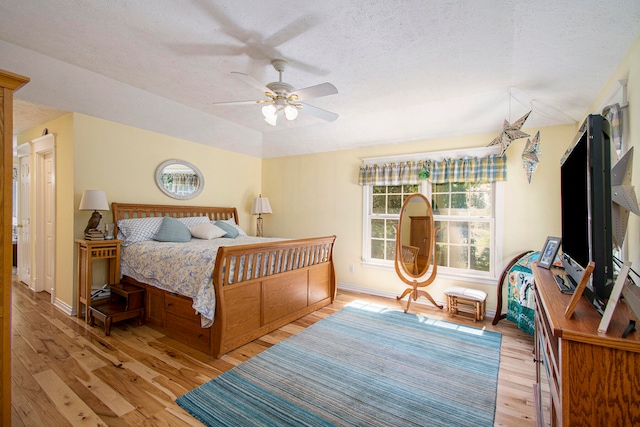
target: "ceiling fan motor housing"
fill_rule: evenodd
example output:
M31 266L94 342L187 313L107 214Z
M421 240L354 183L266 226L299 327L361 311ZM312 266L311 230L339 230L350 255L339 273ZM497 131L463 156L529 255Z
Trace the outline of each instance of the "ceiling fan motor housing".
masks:
M289 64L286 60L280 59L275 59L271 61L272 66L273 64L274 69L280 73L284 72L284 71L288 68Z
M287 83L281 82L273 82L268 84L265 86L278 95L281 95L286 98L288 94L294 91L295 89L293 86Z

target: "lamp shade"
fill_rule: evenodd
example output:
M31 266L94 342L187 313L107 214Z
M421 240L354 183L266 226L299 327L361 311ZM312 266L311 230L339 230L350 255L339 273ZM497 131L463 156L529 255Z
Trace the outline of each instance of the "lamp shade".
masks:
M254 199L251 212L253 214L271 214L272 210L268 198L260 196Z
M284 113L287 120L291 121L296 119L298 115L298 111L296 107L289 105L287 105L284 109Z
M262 107L262 112L265 118L268 118L277 114L277 110L276 105L272 103Z
M79 206L79 210L87 210L104 211L108 211L109 207L106 195L104 191L98 190L84 190Z

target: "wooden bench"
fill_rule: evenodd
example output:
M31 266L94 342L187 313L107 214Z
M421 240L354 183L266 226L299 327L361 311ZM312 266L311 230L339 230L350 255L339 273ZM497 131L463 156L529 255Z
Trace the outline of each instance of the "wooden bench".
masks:
M475 321L484 319L486 308L486 300L487 294L483 291L453 286L455 287L448 287L444 292L447 297L447 309L451 317L456 316L460 317L471 318Z
M139 327L144 323L144 289L128 283L119 284L109 285L111 295L107 302L99 305L94 305L89 308L89 325L93 326L96 319L100 320L104 325L105 331L105 335L109 337L112 323L121 321L137 317Z

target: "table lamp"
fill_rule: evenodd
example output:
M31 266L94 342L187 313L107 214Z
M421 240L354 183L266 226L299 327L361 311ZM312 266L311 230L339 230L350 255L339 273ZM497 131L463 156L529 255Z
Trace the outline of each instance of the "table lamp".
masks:
M102 216L98 211L109 211L109 206L105 192L100 190L84 190L79 206L79 210L92 210L94 211L89 220L87 226L84 231L85 235L85 240L104 240L104 235L98 229Z
M253 215L258 214L257 223L257 232L256 236L261 237L263 236L263 227L261 214L271 214L272 210L268 198L264 197L260 193L259 197L254 199L251 212Z

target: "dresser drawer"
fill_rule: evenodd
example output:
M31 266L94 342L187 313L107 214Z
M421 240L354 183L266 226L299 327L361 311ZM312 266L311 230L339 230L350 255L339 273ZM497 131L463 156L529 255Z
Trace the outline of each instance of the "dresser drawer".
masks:
M180 316L175 315L171 313L166 313L166 319L165 334L174 339L206 353L210 353L211 328L201 328L199 325L199 316L198 319L198 324L194 324L190 319Z
M169 313L180 316L194 323L200 324L200 315L196 314L195 310L192 307L193 301L189 298L179 296L171 294L167 294L165 297L165 309L168 315Z

